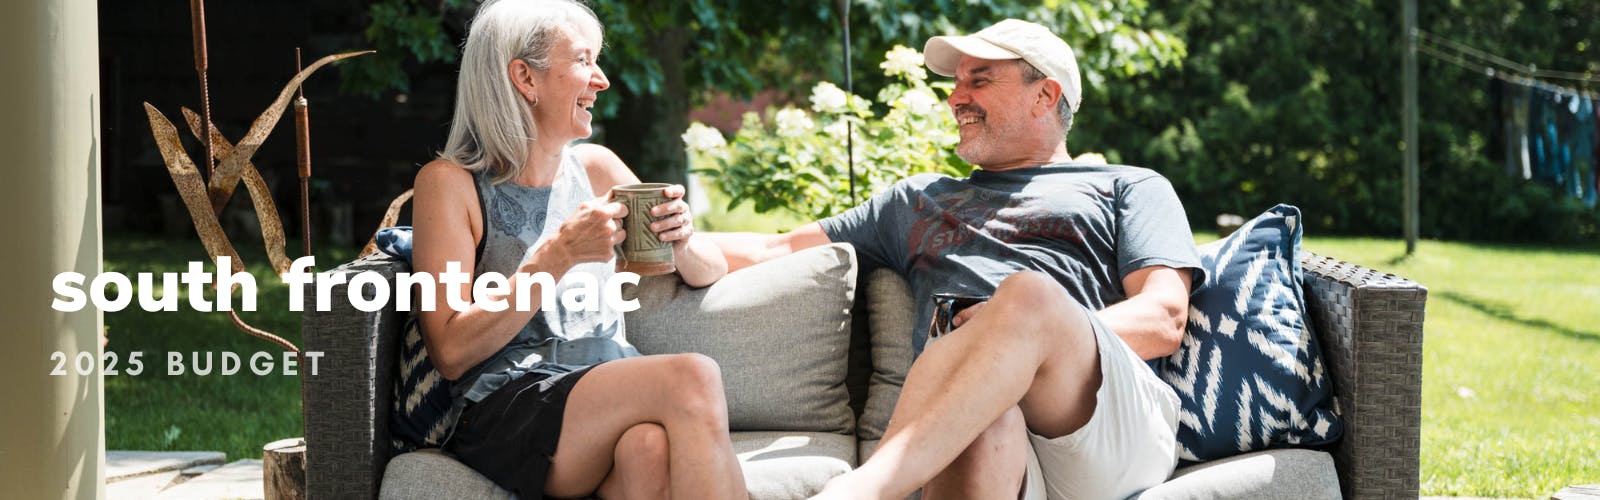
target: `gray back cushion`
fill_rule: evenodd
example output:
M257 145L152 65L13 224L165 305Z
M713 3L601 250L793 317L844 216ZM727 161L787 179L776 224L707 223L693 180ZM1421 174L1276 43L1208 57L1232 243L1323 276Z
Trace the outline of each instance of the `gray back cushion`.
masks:
M717 360L722 370L732 430L795 431L850 433L856 428L845 384L850 336L850 310L854 300L857 265L852 247L834 244L813 248L731 273L710 287L696 289L685 286L675 274L641 279L638 295L640 309L626 315L628 340L644 354L698 352Z
M866 282L868 320L871 332L870 336L872 371L868 385L866 402L858 424L857 434L861 440L876 440L882 437L899 396L900 391L913 360L911 333L914 311L909 286L900 276L887 269L877 269L870 274Z

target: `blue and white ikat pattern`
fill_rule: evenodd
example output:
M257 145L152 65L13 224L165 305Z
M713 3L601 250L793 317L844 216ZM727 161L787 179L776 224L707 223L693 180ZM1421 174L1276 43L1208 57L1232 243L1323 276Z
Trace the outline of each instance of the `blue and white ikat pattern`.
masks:
M395 384L392 389L393 401L390 418L391 445L397 454L421 448L440 448L456 422L458 415L454 408L450 390L450 382L435 369L428 357L425 344L420 331L416 309L414 306L407 315ZM374 237L378 247L384 253L411 264L413 229L408 226L382 228Z
M390 421L391 444L397 454L421 448L440 448L453 428L459 412L455 411L450 393L450 381L444 378L431 364L418 326L417 312L408 313L405 326L405 335L401 349L396 382L393 388L393 404Z
M1315 335L1310 331L1302 289L1298 255L1301 234L1299 209L1281 204L1249 221L1227 238L1200 247L1201 259L1208 278L1192 292L1187 330L1180 349L1160 363L1160 376L1174 388L1181 401L1178 435L1181 459L1195 463L1262 449L1326 444L1339 438L1343 427Z

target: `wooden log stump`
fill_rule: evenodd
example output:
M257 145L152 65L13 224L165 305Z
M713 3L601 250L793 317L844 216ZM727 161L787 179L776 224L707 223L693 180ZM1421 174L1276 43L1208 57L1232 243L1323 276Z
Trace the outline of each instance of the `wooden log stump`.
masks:
M264 496L265 500L304 500L306 496L305 469L305 438L289 438L269 443L263 447L263 464Z

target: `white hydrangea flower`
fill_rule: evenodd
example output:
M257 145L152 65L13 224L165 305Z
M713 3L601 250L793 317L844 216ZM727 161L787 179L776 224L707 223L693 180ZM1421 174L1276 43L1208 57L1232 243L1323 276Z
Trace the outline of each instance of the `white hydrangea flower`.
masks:
M1077 156L1074 160L1078 162L1093 164L1098 164L1102 165L1107 164L1107 159L1099 153L1087 152Z
M693 122L681 137L685 144L691 151L700 152L713 152L721 150L727 144L721 133L716 129L699 122Z
M840 120L824 127L824 132L831 137L838 138L843 138L848 134L847 122Z
M925 80L927 76L924 67L925 60L923 54L916 50L901 45L897 45L886 53L886 60L880 64L880 68L884 69L886 76L904 75L915 80Z
M806 113L802 110L790 107L776 112L775 120L778 128L777 131L778 135L785 137L793 137L801 135L814 128L814 123Z
M810 99L814 111L821 113L839 113L845 111L848 98L846 92L830 82L822 82L814 86Z
M899 104L906 110L914 115L922 116L936 111L940 101L932 94L926 90L918 89L912 89L905 92L899 99Z

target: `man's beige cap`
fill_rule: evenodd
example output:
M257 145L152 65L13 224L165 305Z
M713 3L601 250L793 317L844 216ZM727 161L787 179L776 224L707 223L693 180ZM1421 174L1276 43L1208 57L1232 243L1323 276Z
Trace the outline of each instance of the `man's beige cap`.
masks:
M954 76L962 55L991 60L1023 59L1048 77L1055 79L1061 84L1064 98L1073 112L1077 112L1081 99L1081 79L1074 52L1069 45L1044 26L1016 19L1007 19L971 35L961 36L934 36L927 41L923 50L926 66L937 75Z

